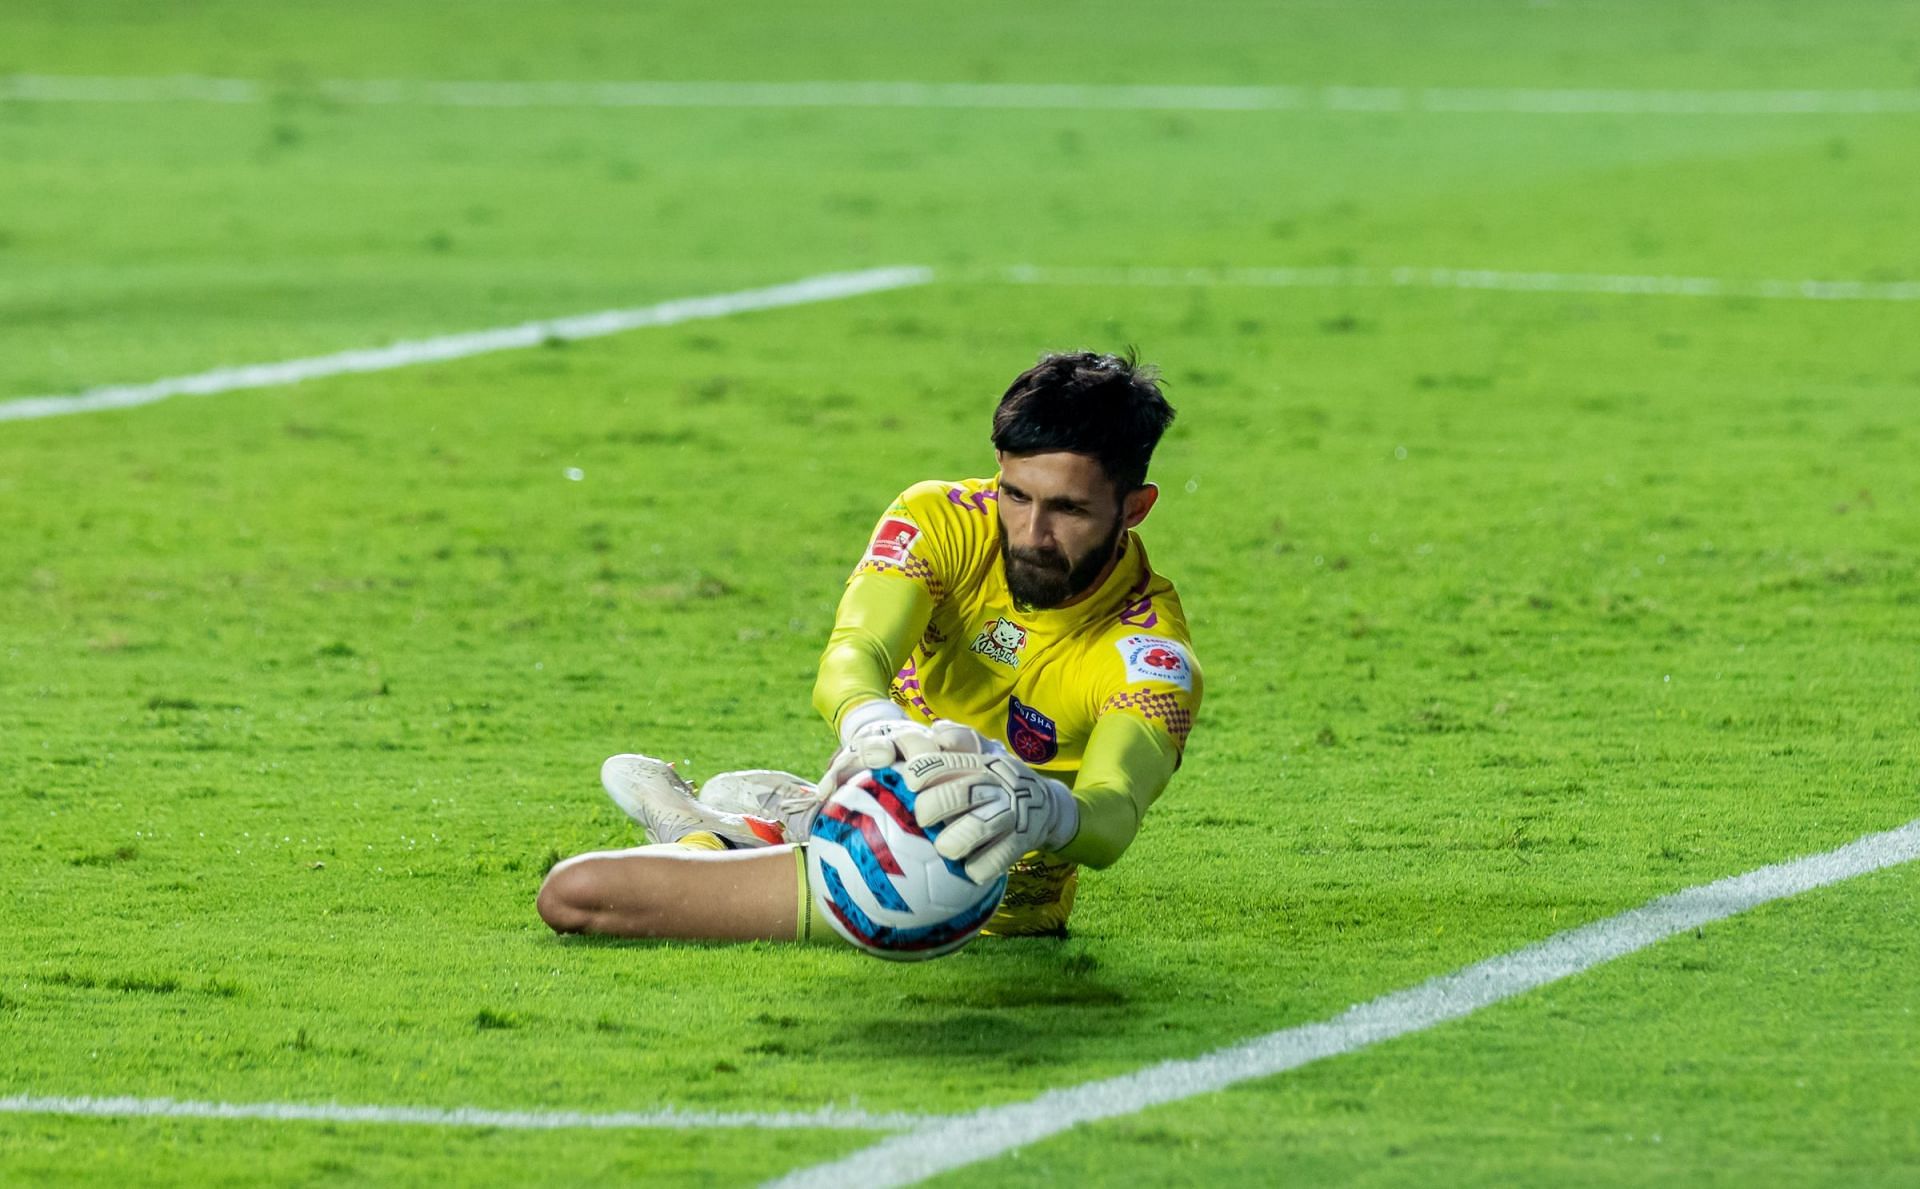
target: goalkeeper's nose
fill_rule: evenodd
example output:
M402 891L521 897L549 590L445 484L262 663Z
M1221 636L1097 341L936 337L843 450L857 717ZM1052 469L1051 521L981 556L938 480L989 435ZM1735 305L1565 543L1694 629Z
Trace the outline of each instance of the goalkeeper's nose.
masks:
M1017 520L1009 518L1006 524L1010 545L1016 553L1026 555L1030 561L1036 555L1058 555L1061 551L1058 539L1049 520L1035 512L1029 512L1022 518Z

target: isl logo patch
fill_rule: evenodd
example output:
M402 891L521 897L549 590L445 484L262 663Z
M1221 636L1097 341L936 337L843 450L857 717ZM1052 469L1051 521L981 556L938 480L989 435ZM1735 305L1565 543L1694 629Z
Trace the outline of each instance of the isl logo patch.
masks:
M1030 764L1044 764L1058 755L1058 736L1055 721L1037 710L1010 696L1007 729L1007 738L1011 748L1019 758Z
M1127 682L1156 681L1174 684L1191 691L1193 682L1192 663L1184 645L1171 639L1148 635L1132 635L1115 642L1125 663Z

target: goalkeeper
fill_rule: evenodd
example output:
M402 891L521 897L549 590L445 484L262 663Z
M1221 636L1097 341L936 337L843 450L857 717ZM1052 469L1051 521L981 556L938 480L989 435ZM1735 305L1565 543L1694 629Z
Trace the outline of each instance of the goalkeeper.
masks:
M889 506L847 584L818 672L813 701L843 744L820 781L772 770L719 773L697 791L663 762L639 755L614 756L601 769L608 794L643 827L653 845L576 856L553 867L539 893L538 912L554 930L655 938L808 940L835 936L812 921L803 849L818 803L859 770L918 757L916 787L959 769L987 769L991 780L946 782L945 788L993 791L984 803L954 804L923 797L920 812L948 822L936 845L982 881L1012 867L1005 898L987 933L1063 935L1074 902L1079 866L1106 867L1119 857L1180 762L1203 690L1184 615L1171 583L1153 571L1136 529L1155 504L1158 489L1145 481L1151 453L1173 416L1151 370L1127 358L1085 353L1051 354L1013 380L991 422L999 470L995 478L917 483Z

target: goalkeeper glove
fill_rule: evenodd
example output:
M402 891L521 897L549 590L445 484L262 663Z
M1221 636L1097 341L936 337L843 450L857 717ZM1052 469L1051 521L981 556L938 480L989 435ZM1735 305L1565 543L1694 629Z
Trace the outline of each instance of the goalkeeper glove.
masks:
M915 818L923 828L945 823L934 844L944 858L963 863L969 879L982 884L1009 870L1016 861L1032 850L1055 850L1067 844L1079 829L1078 805L1065 784L1037 773L1005 752L982 754L939 752L909 758L903 767L906 783L916 794Z
M929 726L882 713L865 716L866 722L854 722L817 786L824 798L860 772L894 765L922 755L951 751L976 754L984 750L989 741L973 729L949 720L938 720ZM849 721L869 708L863 705L848 714ZM868 706L897 710L891 703L868 703Z

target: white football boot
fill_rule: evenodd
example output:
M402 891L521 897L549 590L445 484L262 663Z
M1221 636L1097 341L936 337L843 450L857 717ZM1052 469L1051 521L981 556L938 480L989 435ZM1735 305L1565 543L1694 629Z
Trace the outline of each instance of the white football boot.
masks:
M601 771L601 781L610 798L643 829L651 843L673 843L696 831L712 832L733 848L752 848L773 845L788 841L780 820L745 814L722 812L696 801L693 786L681 777L668 762L637 754L619 754L604 761Z
M805 842L810 836L810 827L823 799L814 785L791 773L772 770L744 770L717 774L704 782L697 795L700 803L709 809L782 823L788 841Z

